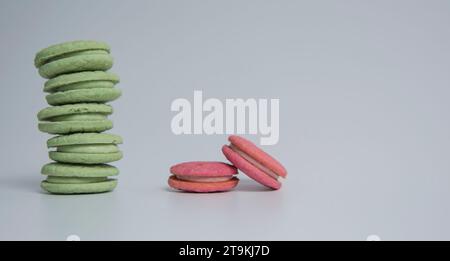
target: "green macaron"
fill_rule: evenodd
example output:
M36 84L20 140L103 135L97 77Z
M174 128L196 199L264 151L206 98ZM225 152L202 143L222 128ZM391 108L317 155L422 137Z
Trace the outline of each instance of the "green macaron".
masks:
M97 178L102 177L115 176L119 174L119 170L115 167L107 164L87 165L77 164L72 164L52 162L47 164L42 167L41 172L44 175L55 177L90 178Z
M50 158L59 162L85 164L92 164L107 163L119 160L122 158L122 153L116 145L122 142L122 140L119 136L111 134L99 133L80 133L76 134L60 136L49 139L47 143L49 148L56 147L56 151L50 151L49 154Z
M61 183L52 183L46 180L41 182L41 187L45 190L51 193L56 194L79 194L96 193L100 193L112 191L117 185L117 180L113 179L107 179L109 180L99 182L87 183L65 183L67 184Z
M84 89L107 88L112 88L120 81L119 77L115 74L107 72L101 71L86 71L82 72L60 75L45 82L44 91L51 93L63 91L75 90Z
M113 110L111 106L103 104L97 104L93 103L89 104L85 103L86 104L73 104L50 107L41 110L37 115L39 120L41 121L38 126L40 131L53 134L65 134L79 132L100 132L111 129L113 125L112 121L108 120L107 116L111 114Z
M113 86L119 82L119 77L116 75L111 73L100 71L88 71L82 72L61 75L49 80L45 83L44 92L51 92L46 97L47 102L51 105L61 105L66 104L94 102L95 103L103 103L112 101L120 97L121 91Z
M46 99L49 105L60 105L78 103L89 103L87 102L96 103L104 103L109 102L115 100L121 96L121 90L116 88L95 88L91 89L84 89L72 90L57 92L47 95Z
M69 53L74 53L86 51L99 50L104 50L108 52L110 51L109 45L103 42L87 40L78 40L74 41L66 42L62 43L53 45L43 49L36 54L34 63L37 69L38 68L49 61L61 56L63 56Z
M109 54L110 50L108 45L104 43L93 41L73 41L51 46L42 50L36 54L35 61L35 65L39 70L39 74L43 77L49 79L62 74L86 71L102 71L110 69L113 63L113 57Z

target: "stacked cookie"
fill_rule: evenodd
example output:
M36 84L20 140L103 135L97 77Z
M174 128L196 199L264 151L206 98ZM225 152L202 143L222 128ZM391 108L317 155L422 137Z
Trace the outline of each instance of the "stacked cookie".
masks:
M40 75L47 79L44 86L44 91L48 93L46 100L51 107L45 108L38 113L39 125L39 130L51 134L59 135L48 140L47 145L51 150L48 155L54 162L45 165L42 169L42 174L47 175L47 179L41 182L41 187L50 193L63 194L99 193L113 190L117 184L117 180L108 178L119 174L118 168L107 164L122 158L122 153L116 145L123 142L120 136L101 132L109 130L113 127L112 121L107 118L113 112L113 108L105 103L115 100L121 95L121 91L114 86L119 82L119 76L106 71L112 67L113 61L109 46L104 43L92 41L75 41L54 45L46 48L37 53L34 61Z
M168 180L169 186L175 189L190 192L197 192L201 193L212 192L223 192L231 190L237 186L240 180L235 176L239 170L255 181L271 189L276 190L281 189L281 179L287 178L287 172L283 165L277 160L248 140L240 136L232 135L228 139L231 144L222 146L223 155L232 163L199 161L178 163L170 168L171 175Z

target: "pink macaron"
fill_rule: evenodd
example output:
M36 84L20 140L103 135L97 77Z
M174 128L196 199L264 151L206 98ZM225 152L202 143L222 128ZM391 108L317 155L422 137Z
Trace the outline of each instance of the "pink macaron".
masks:
M186 162L175 165L170 168L170 173L174 175L169 177L168 184L172 188L189 192L198 192L202 193L211 192L219 192L228 191L234 188L238 184L239 179L233 176L238 173L236 167L222 162L212 162L198 161L196 162Z
M230 144L222 146L222 151L227 159L235 166L245 174L259 183L275 190L281 188L280 177L286 178L287 172L282 164L248 140L238 136L233 135L229 137Z

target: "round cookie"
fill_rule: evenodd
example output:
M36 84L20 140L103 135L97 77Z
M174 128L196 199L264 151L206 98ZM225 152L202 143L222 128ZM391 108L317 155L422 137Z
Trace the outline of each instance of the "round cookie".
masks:
M73 41L51 46L42 50L36 54L35 61L35 65L39 70L39 74L43 77L49 79L62 74L86 71L104 71L110 69L113 63L113 59L109 53L110 49L108 45L100 42L90 41Z
M47 95L46 99L49 105L60 105L78 103L104 103L109 102L115 100L121 96L121 90L116 88L93 88L89 89L80 89L64 91L57 92Z
M50 151L49 154L50 159L59 162L67 163L88 164L92 164L107 163L116 161L121 159L123 156L121 151L110 153L71 153L54 151Z
M54 163L49 163L43 166L41 170L41 174L56 177L70 177L89 178L102 177L115 176L119 174L119 170L115 167L107 164L88 165L74 164L62 163L52 162Z
M202 193L207 192L221 192L233 189L238 183L239 179L233 176L237 174L237 170L234 166L220 162L186 162L175 165L170 168L170 171L173 175L169 177L168 182L169 186L175 189L191 192L198 192Z
M56 134L65 134L79 132L100 132L111 129L113 126L113 122L107 119L107 115L111 114L113 110L111 106L103 104L67 104L69 105L64 105L45 108L38 113L37 117L41 121L38 125L39 130L47 133Z
M95 193L99 193L108 192L114 190L117 185L117 180L114 179L110 179L102 182L89 183L79 184L69 184L51 183L45 180L41 182L42 189L54 194L80 194Z
M81 53L75 56L64 58L50 62L41 66L38 71L41 76L48 79L62 74L69 73L85 71L107 70L111 68L113 64L113 57L106 52L99 51L97 52Z
M79 133L75 134L53 137L47 141L47 145L49 148L56 147L56 151L50 151L49 154L50 158L58 162L84 164L93 164L106 163L116 161L122 158L122 152L118 149L117 144L122 143L121 137L116 135L103 133Z
M44 91L51 93L61 91L76 90L80 89L103 88L111 88L120 81L119 77L115 74L107 72L101 71L87 71L81 72L61 75L46 81L44 87Z
M88 51L101 50L105 51L109 53L110 49L109 45L103 42L88 40L79 40L75 41L71 41L53 45L50 46L41 50L36 54L34 62L37 69L44 64L48 63L49 61L57 59L59 57L64 56L70 54L74 54Z
M227 159L235 166L242 171L248 176L261 184L273 189L277 189L281 188L281 184L279 180L279 176L285 178L287 175L287 171L278 161L249 141L239 136L233 135L229 137L230 144L229 146L225 145L222 147L222 151Z

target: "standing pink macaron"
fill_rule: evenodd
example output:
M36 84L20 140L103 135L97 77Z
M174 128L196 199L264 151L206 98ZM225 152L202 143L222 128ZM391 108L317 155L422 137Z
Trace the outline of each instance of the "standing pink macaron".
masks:
M191 192L219 192L231 190L239 183L239 179L233 176L238 173L236 167L222 162L207 162L202 161L198 162L187 162L178 164L171 167L170 171L173 175L169 177L168 183L170 187L180 190Z
M279 177L285 178L287 175L287 171L278 161L249 141L239 136L233 135L229 137L230 145L225 145L222 147L222 151L227 159L240 170L248 176L261 184L273 189L277 189L281 188L281 184L279 180Z

